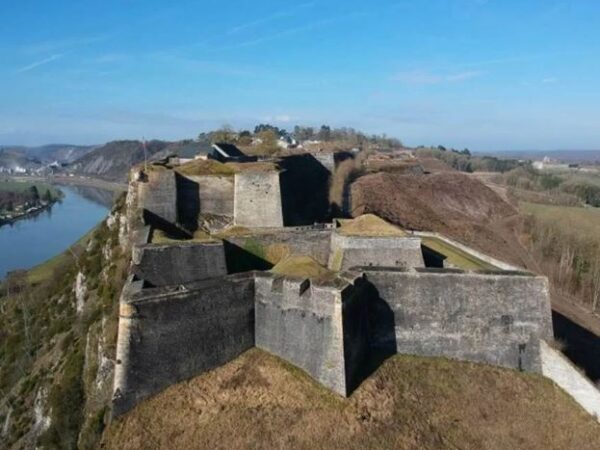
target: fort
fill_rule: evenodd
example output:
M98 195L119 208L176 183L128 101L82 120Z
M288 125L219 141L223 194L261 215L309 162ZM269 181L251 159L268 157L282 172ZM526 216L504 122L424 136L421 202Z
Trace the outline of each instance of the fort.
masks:
M445 238L403 230L372 215L341 219L333 218L326 191L336 160L305 154L274 160L228 161L224 152L218 160L193 161L182 165L159 163L133 170L127 200L130 227L134 241L130 276L121 295L113 405L113 415L123 414L144 399L174 384L226 363L255 346L276 355L303 370L327 388L343 396L349 396L377 362L395 353L443 357L492 364L517 370L542 373L542 342L552 338L551 314L547 280L494 259ZM469 266L461 265L451 252L468 255Z

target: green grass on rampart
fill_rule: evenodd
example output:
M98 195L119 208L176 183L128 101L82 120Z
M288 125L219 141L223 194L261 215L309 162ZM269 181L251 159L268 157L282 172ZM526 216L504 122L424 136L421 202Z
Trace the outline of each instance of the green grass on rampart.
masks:
M449 244L435 237L422 237L422 244L426 247L445 256L447 262L460 269L469 270L490 270L497 269L495 266L465 252L460 249Z

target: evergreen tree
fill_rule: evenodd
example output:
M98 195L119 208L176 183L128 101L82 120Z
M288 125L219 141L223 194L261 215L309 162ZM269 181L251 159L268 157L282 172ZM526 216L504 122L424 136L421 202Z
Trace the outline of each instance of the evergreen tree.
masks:
M49 189L46 189L45 194L44 192L43 200L48 203L50 203L53 199L52 195Z

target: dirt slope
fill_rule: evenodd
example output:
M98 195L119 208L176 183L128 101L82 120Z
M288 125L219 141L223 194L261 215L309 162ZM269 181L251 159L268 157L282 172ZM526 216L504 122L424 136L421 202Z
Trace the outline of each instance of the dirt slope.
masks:
M391 448L410 449L568 449L600 449L600 426L556 386L544 378L489 366L443 360L396 356L387 361L346 400L318 386L302 372L259 350L253 349L231 363L184 383L175 385L141 405L106 429L102 449L244 449L248 448L347 449Z
M478 180L458 172L447 172L417 176L380 173L364 176L353 183L351 188L352 204L352 214L355 216L366 213L373 213L391 222L410 230L429 231L440 232L508 262L534 270L535 264L519 241L521 218L515 208Z

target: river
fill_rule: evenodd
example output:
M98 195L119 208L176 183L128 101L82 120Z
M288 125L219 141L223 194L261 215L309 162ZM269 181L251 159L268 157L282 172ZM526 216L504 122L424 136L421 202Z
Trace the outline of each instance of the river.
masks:
M8 272L18 269L28 269L45 261L64 251L106 217L112 203L113 193L109 191L89 187L67 186L59 186L65 195L61 202L55 203L52 208L32 217L19 220L11 225L0 226L0 280L4 278Z

